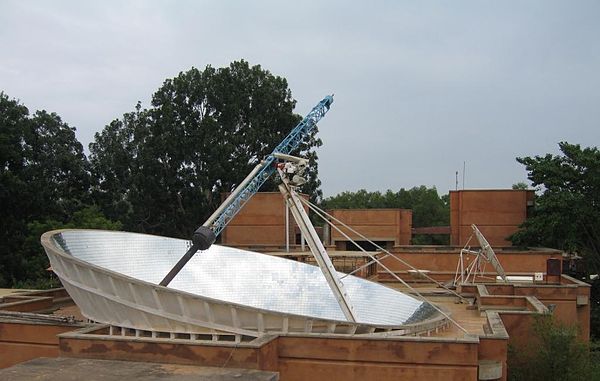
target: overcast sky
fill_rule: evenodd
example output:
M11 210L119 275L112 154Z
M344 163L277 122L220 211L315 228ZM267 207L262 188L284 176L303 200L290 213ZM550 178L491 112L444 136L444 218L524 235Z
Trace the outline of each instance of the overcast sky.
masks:
M600 1L448 1L440 2L370 1L358 6L346 1L285 2L245 1L14 1L0 0L0 90L19 100L33 111L40 108L55 112L77 130L77 137L86 147L107 123L132 110L139 99L145 107L162 82L193 66L203 69L207 64L218 67L243 58L287 79L297 104L296 112L305 115L323 96L335 92L335 103L319 125L323 145L319 150L322 187L326 197L348 189L386 190L419 185L436 186L441 194L455 188L455 171L461 171L466 160L465 188L506 188L527 178L524 168L514 160L516 156L556 153L559 140L597 147L600 137Z

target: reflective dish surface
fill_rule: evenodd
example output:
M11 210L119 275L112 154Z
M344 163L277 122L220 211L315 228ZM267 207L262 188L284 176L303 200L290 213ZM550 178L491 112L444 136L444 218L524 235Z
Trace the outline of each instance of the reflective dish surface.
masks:
M223 301L277 312L343 321L346 320L319 267L277 257L213 244L208 250L197 253L171 282L169 288ZM67 230L53 236L55 244L66 253L86 262L124 275L154 284L158 284L190 246L189 241L164 237L131 233L88 230ZM353 276L348 276L342 279L356 314L358 322L376 325L400 325L416 323L437 316L437 312L429 303L418 300L410 296L377 283Z

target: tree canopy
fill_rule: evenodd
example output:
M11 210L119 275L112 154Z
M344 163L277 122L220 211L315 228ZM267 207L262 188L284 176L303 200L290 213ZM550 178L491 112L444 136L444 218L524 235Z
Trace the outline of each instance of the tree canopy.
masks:
M221 194L232 190L262 158L269 154L300 120L300 116L293 113L295 102L285 79L272 74L258 65L252 66L242 60L218 69L208 66L203 70L193 68L165 81L152 97L151 107L143 110L139 103L135 110L113 121L95 136L95 141L90 146L93 177L97 180L93 193L104 213L112 219L120 220L128 230L184 237L188 237L210 214L221 202ZM305 140L298 153L309 157L313 168L303 190L317 200L320 195L317 173L317 157L313 149L321 144L315 132ZM274 190L272 181L264 186L263 190Z
M525 165L529 179L541 194L537 197L534 215L525 221L520 231L512 236L513 244L551 247L580 254L586 262L588 271L596 274L600 269L600 151L595 147L583 148L579 145L562 142L558 145L562 154L517 158L518 162Z
M296 103L285 79L241 60L219 69L208 66L203 70L193 68L165 81L154 94L149 108L143 108L139 102L134 110L111 122L97 135L90 147L90 161L85 157L82 146L75 137L75 129L64 122L57 114L40 111L30 114L26 106L0 92L0 199L3 215L0 224L0 287L42 285L37 281L48 278L44 271L48 263L39 241L40 234L48 230L66 227L121 229L188 238L193 230L221 203L221 194L233 189L263 157L270 153L302 118L293 112ZM311 165L303 190L317 202L321 196L315 148L321 145L316 128L293 154L308 157ZM263 190L276 190L272 180L263 186Z
M50 219L63 222L69 220L73 213L82 208L89 200L89 173L82 145L76 140L74 130L56 114L39 111L30 116L28 109L17 101L9 98L6 94L0 92L0 201L2 212L0 220L0 286L8 286L17 281L30 278L39 273L37 263L40 256L45 257L38 243L38 248L23 247L29 234L28 223Z
M546 315L534 315L533 322L529 328L528 342L518 345L509 342L507 365L508 363L508 380L521 381L553 380L562 381L596 380L600 378L600 365L597 354L590 350L590 344L578 339L578 326L565 324L558 321L553 315Z
M529 185L527 183L523 182L513 183L512 188L514 190L527 190L529 189Z

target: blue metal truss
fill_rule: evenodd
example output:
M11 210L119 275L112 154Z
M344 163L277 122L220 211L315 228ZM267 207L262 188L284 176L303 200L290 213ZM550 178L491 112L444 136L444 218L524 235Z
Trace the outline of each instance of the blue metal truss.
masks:
M298 148L303 139L315 128L320 119L324 117L333 102L333 96L327 96L320 101L274 150L270 155L265 158L263 167L247 184L214 221L210 227L217 237L227 225L235 216L252 196L257 193L260 188L266 181L276 170L276 159L273 155L277 153L289 154Z

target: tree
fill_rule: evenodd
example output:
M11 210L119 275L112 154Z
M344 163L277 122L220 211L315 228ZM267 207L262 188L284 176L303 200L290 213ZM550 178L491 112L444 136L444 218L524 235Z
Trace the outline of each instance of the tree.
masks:
M600 352L600 278L597 278L591 281L590 299L589 301L590 305L590 336L591 340L595 341L599 347L598 349Z
M23 241L26 227L24 222L25 212L24 208L27 201L20 197L20 190L26 188L26 182L21 175L25 163L23 159L25 129L28 122L28 111L26 107L11 99L2 92L0 97L0 202L3 216L0 220L0 286L8 287L16 274L11 256L18 252L19 246Z
M534 214L521 225L522 229L511 237L513 244L531 246L545 246L580 254L583 258L587 274L597 274L600 270L600 152L597 147L583 148L579 145L562 142L559 145L562 154L517 158L518 162L525 165L528 172L528 177L541 193L537 198ZM594 281L591 292L591 336L597 338L600 334L600 290L598 281Z
M25 239L21 248L21 254L19 257L20 266L26 274L18 280L14 286L20 288L45 288L58 286L58 281L49 277L46 270L49 265L48 260L40 243L40 236L44 233L52 230L61 229L87 229L120 230L122 226L121 222L108 220L102 213L97 206L87 206L73 213L66 221L49 218L41 220L35 220L27 224L28 234Z
M98 181L94 187L94 197L109 218L124 221L125 229L187 238L192 232L221 203L221 194L232 190L262 158L269 154L301 119L293 111L295 104L285 79L274 75L258 66L251 66L244 60L231 63L229 67L215 69L210 66L201 71L195 68L166 80L153 96L150 109L143 109L139 103L135 110L112 122L100 133L96 134L95 140L90 146L93 175ZM307 138L297 154L306 154L314 165L305 189L314 199L319 197L319 183L316 177L316 156L313 149L321 144L314 134ZM275 190L273 180L262 189Z
M588 345L578 338L578 327L559 323L550 315L538 315L533 321L530 338L524 346L518 347L509 344L508 363L508 379L516 381L541 380L597 380L600 376L600 367L589 351Z
M600 269L600 151L595 147L582 149L580 145L563 142L559 144L562 154L517 158L518 162L526 166L529 180L542 193L536 200L536 205L533 216L525 221L521 230L512 236L513 243L518 245L545 246L578 253L584 257L589 273L597 273Z
M28 109L2 92L0 96L0 202L3 216L0 220L0 286L11 286L14 282L25 280L29 270L23 260L25 255L23 246L28 234L28 223L35 220L52 219L62 221L67 219L88 201L89 176L86 159L81 144L76 140L75 129L64 123L58 115L44 111L38 111L30 116Z
M527 190L529 189L529 185L527 183L523 182L519 182L512 185L512 187L513 190Z

